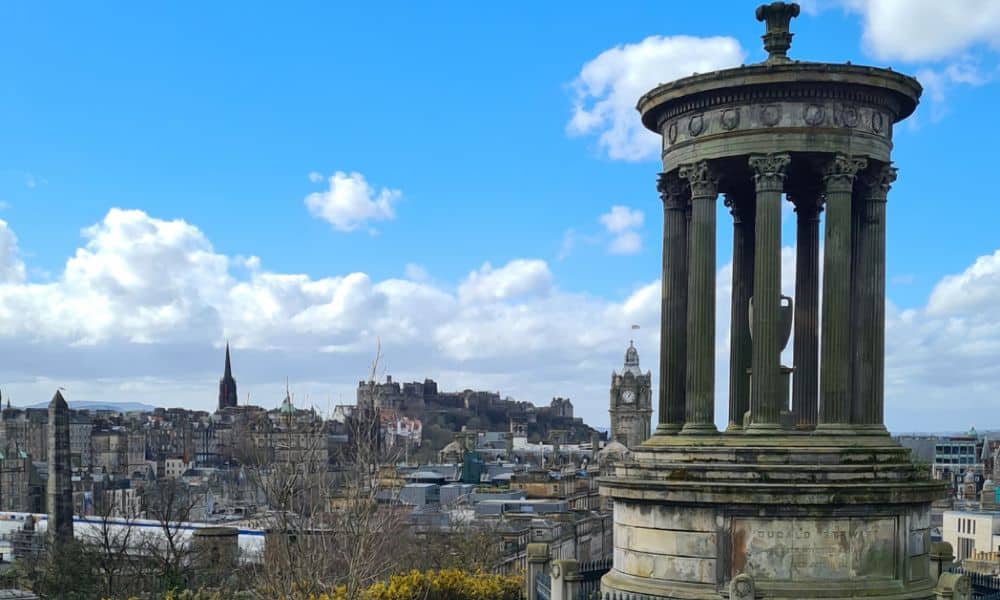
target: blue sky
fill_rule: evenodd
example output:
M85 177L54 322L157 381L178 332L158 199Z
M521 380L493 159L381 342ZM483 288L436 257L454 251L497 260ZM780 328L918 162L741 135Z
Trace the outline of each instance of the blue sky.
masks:
M537 402L568 395L595 424L606 422L607 383L629 339L629 322L639 321L644 366L655 370L656 312L648 305L660 270L660 204L654 189L656 157L619 158L600 138L614 121L581 132L570 127L576 104L591 112L629 74L662 82L696 61L763 60L753 2L721 2L708 18L702 5L663 2L470 4L441 2L358 4L10 4L0 13L0 132L0 215L12 250L2 258L14 265L0 316L0 345L25 357L3 371L4 388L26 404L43 400L58 380L79 400L122 399L212 407L220 343L233 337L237 377L265 405L276 404L285 373L299 382L300 394L346 402L380 338L385 365L397 378L435 376L447 387L487 387ZM793 23L795 58L875 64L918 75L929 89L912 123L897 127L895 159L901 172L889 201L888 297L903 313L890 349L920 347L932 358L899 354L894 408L907 408L892 424L901 429L988 427L977 408L996 400L992 367L999 344L990 299L1000 297L1000 267L969 268L997 250L997 205L989 182L997 154L997 48L1000 20L990 2L967 1L969 13L928 3L810 3ZM933 399L950 397L957 384L945 375L932 395L909 374L933 371L942 352L975 371L962 379L963 408L948 421L936 418ZM657 48L679 35L709 39L702 55L685 55L686 43L663 64L628 51L651 36ZM625 50L597 96L579 95L584 67L613 47ZM303 275L284 296L260 284L240 295L238 285L291 274ZM246 296L267 297L273 312L261 319ZM977 329L953 339L946 324L955 320ZM730 52L712 56L715 36L729 36ZM324 214L321 207L339 198L355 208ZM724 270L730 247L720 227L719 266ZM139 242L131 226L154 228L153 241ZM88 309L58 310L55 305L75 298ZM931 296L950 275L953 286ZM145 260L148 274L129 273Z

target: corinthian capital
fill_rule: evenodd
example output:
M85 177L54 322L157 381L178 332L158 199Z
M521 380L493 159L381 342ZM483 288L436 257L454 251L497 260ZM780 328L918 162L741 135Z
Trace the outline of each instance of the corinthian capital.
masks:
M684 183L676 173L669 173L663 172L658 175L657 182L657 189L664 204L665 209L670 210L684 210L687 204L686 191L686 187Z
M848 191L852 188L854 180L857 174L867 166L867 159L855 157L837 153L824 167L823 172L823 178L826 185L827 191L833 190Z
M700 161L693 164L679 166L679 173L680 178L686 179L690 185L692 197L715 197L718 193L718 174L714 167L707 161Z
M780 153L762 155L750 155L749 160L749 165L754 174L754 180L757 191L782 191L787 169L791 162L790 154Z
M871 171L863 173L860 177L862 183L866 189L866 196L871 200L885 202L891 185L895 181L897 174L897 169L888 164L885 164Z

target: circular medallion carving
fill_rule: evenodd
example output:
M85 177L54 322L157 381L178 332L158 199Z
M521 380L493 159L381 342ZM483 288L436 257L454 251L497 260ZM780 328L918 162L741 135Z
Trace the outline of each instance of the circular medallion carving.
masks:
M735 582L734 586L736 593L740 596L744 596L748 594L753 588L751 582L746 580L739 580Z
M871 125L872 129L875 133L881 133L883 129L884 125L884 117L882 113L878 111L874 111L872 115L871 121Z
M825 117L825 111L824 107L818 104L811 104L806 107L804 113L804 120L807 125L816 126L822 123Z
M704 127L704 120L703 115L699 114L691 117L688 124L688 131L691 136L697 136L703 131Z
M736 109L728 109L723 111L720 120L721 127L726 131L732 130L739 125L740 117L740 112L738 108Z
M557 564L553 564L550 569L550 575L554 578L559 578L561 574L561 567Z
M842 109L842 122L845 127L856 127L859 121L859 114L856 107L849 105L845 105Z
M676 121L669 123L667 131L667 138L669 143L673 144L676 140L678 134Z
M781 117L781 105L771 104L769 105L765 105L761 110L761 121L764 125L769 127L777 125Z

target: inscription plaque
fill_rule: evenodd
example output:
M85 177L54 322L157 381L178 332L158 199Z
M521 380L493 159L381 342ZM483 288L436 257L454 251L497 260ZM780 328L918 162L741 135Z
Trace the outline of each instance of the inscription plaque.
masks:
M895 578L897 546L896 520L892 518L853 518L820 520L810 519L778 519L734 518L732 532L733 574L744 572L759 580L840 580L860 577L886 579Z

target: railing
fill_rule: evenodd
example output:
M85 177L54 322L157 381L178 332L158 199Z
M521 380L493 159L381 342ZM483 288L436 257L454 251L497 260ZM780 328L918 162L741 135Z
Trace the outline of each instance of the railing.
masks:
M577 583L577 591L576 600L593 600L600 597L600 582L602 577L610 570L613 565L613 561L610 557L606 559L580 563L579 568L579 580Z
M985 574L967 570L957 566L953 571L967 577L972 585L972 596L973 600L1000 600L1000 577L990 574Z
M551 578L544 570L536 575L534 583L535 598L538 600L551 600Z

